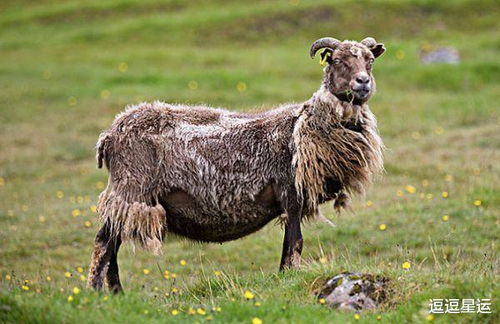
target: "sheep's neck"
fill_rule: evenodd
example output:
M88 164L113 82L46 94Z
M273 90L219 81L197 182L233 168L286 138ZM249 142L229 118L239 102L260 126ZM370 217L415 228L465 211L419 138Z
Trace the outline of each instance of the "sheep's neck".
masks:
M293 159L295 170L295 185L299 193L305 194L307 214L315 214L321 197L327 196L326 187L327 180L332 178L339 182L344 190L352 192L363 192L366 186L370 181L372 174L378 172L382 167L382 143L376 129L376 120L367 105L359 106L339 100L322 86L313 96L310 100L304 103L298 117L294 130L295 153Z

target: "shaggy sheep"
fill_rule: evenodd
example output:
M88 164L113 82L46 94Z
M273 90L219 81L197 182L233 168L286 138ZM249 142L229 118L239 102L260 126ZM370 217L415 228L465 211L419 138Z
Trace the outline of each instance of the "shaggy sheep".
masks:
M280 217L285 229L285 234L280 269L299 266L302 247L301 221L318 213L318 205L332 199L336 208L344 207L348 202L350 193L362 193L373 176L383 168L382 154L383 144L377 132L376 120L366 103L375 90L375 82L372 73L372 62L385 51L384 45L366 37L362 42L340 41L329 37L314 41L310 51L311 58L321 49L321 61L326 64L322 86L309 100L299 104L287 104L262 113L238 113L202 106L174 105L160 102L146 103L131 107L117 116L110 129L102 133L97 144L97 159L99 168L104 164L109 171L108 186L99 197L98 212L105 223L97 234L89 276L89 285L95 289L101 289L105 276L111 291L121 291L116 255L122 241L133 240L157 254L167 231L202 242L222 242L237 239L257 231L272 220Z

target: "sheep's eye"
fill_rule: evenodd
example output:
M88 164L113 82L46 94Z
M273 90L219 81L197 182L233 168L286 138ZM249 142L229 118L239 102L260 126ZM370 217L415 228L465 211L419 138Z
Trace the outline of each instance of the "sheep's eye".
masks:
M336 65L340 64L341 62L341 60L337 58L333 60L333 64Z

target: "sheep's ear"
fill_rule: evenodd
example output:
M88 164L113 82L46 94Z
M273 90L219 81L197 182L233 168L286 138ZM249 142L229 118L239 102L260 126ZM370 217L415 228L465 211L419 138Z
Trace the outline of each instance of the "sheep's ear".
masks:
M383 43L378 43L374 45L374 46L370 48L370 50L374 56L376 58L383 54L385 52L385 48Z
M326 63L331 64L332 62L333 49L327 48L320 54L320 64L323 65Z

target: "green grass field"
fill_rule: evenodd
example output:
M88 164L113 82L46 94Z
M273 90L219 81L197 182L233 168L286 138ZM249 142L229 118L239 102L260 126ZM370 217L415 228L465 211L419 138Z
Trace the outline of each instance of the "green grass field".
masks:
M500 218L500 35L500 5L494 1L438 0L325 1L223 1L79 0L61 1L4 0L0 4L0 322L95 322L200 322L285 323L336 323L380 321L385 323L426 322L496 323L500 311L498 245ZM193 243L177 237L168 237L160 258L127 244L118 256L125 295L112 296L87 290L84 282L98 225L95 209L97 197L108 177L105 171L96 169L93 148L99 134L127 104L148 100L207 104L241 111L265 109L281 102L307 100L319 86L323 69L307 56L311 42L322 36L359 40L369 35L386 44L387 51L374 66L379 91L369 104L379 120L380 131L387 147L384 175L364 197L356 197L352 213L334 214L330 205L323 207L324 214L338 226L334 228L320 222L305 223L303 265L299 270L277 273L283 232L278 224L271 224L254 235L221 245ZM319 304L314 293L326 278L344 270L366 272L390 277L394 292L378 312L360 314L341 313ZM428 315L429 298L491 298L493 314L460 314ZM459 50L462 62L457 65L422 65L417 54L420 47L453 46ZM248 289L255 297L249 301L243 295ZM404 262L410 262L410 269L403 269Z

